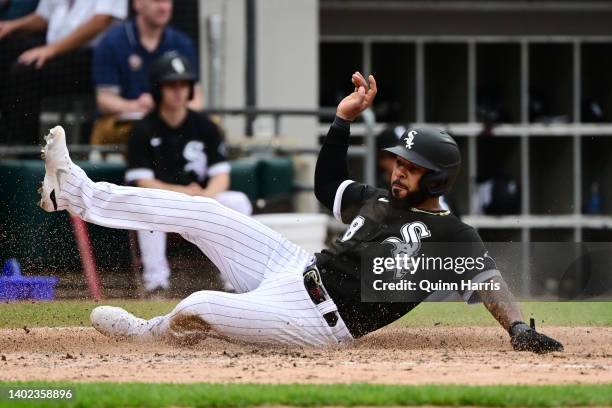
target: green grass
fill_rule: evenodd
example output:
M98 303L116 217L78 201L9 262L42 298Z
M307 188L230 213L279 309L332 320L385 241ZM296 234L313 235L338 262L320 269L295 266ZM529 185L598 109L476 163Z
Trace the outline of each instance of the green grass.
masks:
M148 318L167 313L177 304L179 300L157 300L153 301L147 300L104 300L100 302L71 300L47 302L13 302L0 304L0 328L22 327L26 325L32 327L90 326L89 315L92 309L101 305L111 305L123 307L141 317Z
M174 384L112 383L54 383L30 382L26 383L0 383L2 390L0 407L27 406L92 407L169 407L173 406L222 407L270 406L278 405L293 406L416 406L420 405L453 406L547 407L562 406L609 406L612 402L612 385L498 386L482 386L436 385L414 386L359 384L337 385L308 385L286 384L282 385L252 384ZM39 401L20 403L5 398L8 388L69 388L74 392L74 399L67 401Z
M177 304L179 300L150 301L132 300L106 300L99 303L91 301L70 301L7 303L0 304L0 328L21 327L25 325L29 327L89 326L89 313L95 307L101 304L109 304L123 307L139 316L146 318L167 313ZM612 326L612 303L608 302L526 302L521 305L526 318L535 317L538 325L581 326ZM407 326L430 326L434 325L451 326L484 326L497 324L482 305L469 306L461 302L451 302L449 303L424 303L402 318L397 324Z
M482 386L436 385L414 386L358 384L317 385L273 384L179 384L12 382L0 382L0 407L40 406L87 407L181 407L185 406L216 407L272 406L276 405L295 406L414 406L422 405L439 406L501 406L505 407L566 406L612 406L612 385ZM171 310L178 301L157 301L116 300L97 303L89 301L60 301L45 303L0 303L0 327L73 326L89 326L88 317L91 309L100 304L118 305L146 318L165 313ZM526 318L533 315L546 325L567 325L612 326L612 303L522 303ZM496 324L482 306L468 306L459 302L449 303L424 303L395 324L413 326L444 325L448 326L491 325ZM7 388L71 388L76 397L69 401L33 401L22 403L6 399ZM393 382L393 373L389 373L389 382Z
M527 321L530 317L535 317L537 325L558 326L612 326L612 302L521 302L521 308ZM460 302L451 302L441 303L427 302L420 305L414 310L402 318L397 324L411 326L429 326L433 325L452 326L494 326L498 324L491 316L489 312L481 305L470 305Z

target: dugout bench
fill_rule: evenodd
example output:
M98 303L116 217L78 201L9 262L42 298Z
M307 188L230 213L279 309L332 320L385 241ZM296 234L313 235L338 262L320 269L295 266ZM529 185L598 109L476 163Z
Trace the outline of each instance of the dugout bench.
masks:
M81 270L82 266L69 217L66 212L47 213L38 207L39 195L37 191L44 176L44 166L42 160L2 160L0 164L0 262L12 258L18 258L26 272L39 272L47 275L60 272ZM292 159L285 157L264 157L235 160L231 162L231 189L245 192L252 202L262 199L272 201L279 197L290 199L293 189L293 168ZM88 228L97 266L106 271L122 268L130 268L133 254L131 253L129 232L124 230L116 230L88 224ZM113 163L93 163L85 161L76 161L83 168L92 180L122 184L125 170L124 165Z

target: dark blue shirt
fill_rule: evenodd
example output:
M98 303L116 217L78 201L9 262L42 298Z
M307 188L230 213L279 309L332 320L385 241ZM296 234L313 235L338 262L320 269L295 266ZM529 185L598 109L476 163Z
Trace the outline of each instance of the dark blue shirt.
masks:
M39 0L24 0L12 1L0 0L0 21L5 20L10 20L19 18L29 14L35 11Z
M141 45L138 30L133 19L113 28L108 32L94 49L93 68L93 79L96 87L118 87L120 91L120 96L130 100L138 98L142 93L149 92L149 68L156 59L168 51L178 51L189 59L197 77L199 73L197 56L195 48L190 38L183 33L169 26L165 29L158 48L151 53Z

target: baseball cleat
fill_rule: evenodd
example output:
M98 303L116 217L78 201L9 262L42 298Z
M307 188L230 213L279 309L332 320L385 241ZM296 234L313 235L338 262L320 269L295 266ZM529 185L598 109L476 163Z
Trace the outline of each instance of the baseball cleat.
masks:
M41 195L39 206L46 211L51 212L58 210L57 197L62 190L62 184L69 173L72 163L70 159L66 144L65 131L61 126L55 126L45 138L46 143L41 152L41 157L45 162L45 176L41 187L39 191Z
M128 338L147 338L149 333L147 329L147 320L136 317L122 308L110 306L99 306L91 311L90 318L93 327L101 333L109 337Z

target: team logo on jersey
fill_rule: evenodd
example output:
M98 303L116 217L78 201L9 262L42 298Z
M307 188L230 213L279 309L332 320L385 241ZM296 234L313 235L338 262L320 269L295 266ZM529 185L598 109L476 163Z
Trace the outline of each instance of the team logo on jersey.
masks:
M128 58L128 64L132 71L139 71L143 64L142 58L137 54L131 54Z
M159 137L155 137L151 139L150 138L150 143L152 147L157 147L161 145L162 143L162 139Z
M187 162L184 167L184 172L192 172L196 174L199 181L204 181L207 168L207 158L204 149L205 146L203 142L199 141L190 141L185 146L183 150L183 156Z
M409 131L407 136L404 140L406 144L407 145L405 145L407 149L412 149L414 142L415 135L419 134L416 131L412 130L410 131Z
M390 237L384 240L383 243L389 243L393 245L392 255L393 259L397 256L404 257L404 256L411 257L419 252L421 247L421 239L430 237L431 233L427 227L423 222L418 221L402 225L400 232L401 237ZM394 279L400 279L407 273L411 273L415 267L413 263L409 263L409 269L399 269L395 270Z
M223 142L222 141L219 145L218 149L218 153L222 156L224 157L227 156L227 145Z

